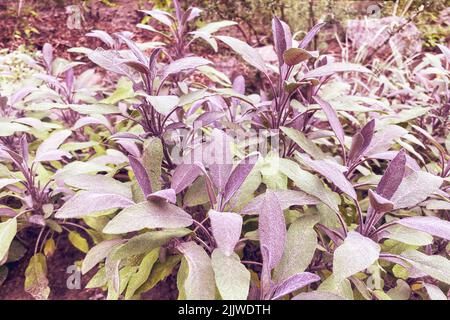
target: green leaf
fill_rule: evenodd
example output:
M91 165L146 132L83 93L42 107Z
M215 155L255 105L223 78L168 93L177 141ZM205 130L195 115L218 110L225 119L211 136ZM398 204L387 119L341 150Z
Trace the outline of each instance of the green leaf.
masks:
M298 273L304 272L311 262L315 252L318 243L317 240L317 235L313 228L319 221L319 216L302 216L291 224L288 230L287 235L286 247L281 260L274 270L273 277L276 282L280 282Z
M86 239L79 234L78 232L72 231L70 233L69 231L68 238L70 242L71 242L73 246L79 250L84 253L87 253L89 250L89 245Z
M18 261L24 257L27 251L26 247L19 241L17 240L13 240L9 248L8 254L7 263L13 262L17 262Z
M182 258L181 263L177 273L177 281L178 295L177 300L187 300L186 291L184 285L189 275L189 267L186 259Z
M450 201L436 200L429 200L431 201L427 201L426 206L427 209L432 210L450 210Z
M96 265L106 258L115 247L124 241L119 239L115 239L111 240L104 241L91 248L84 258L82 265L82 274L86 274L88 272Z
M37 253L31 258L28 266L25 272L25 291L33 296L37 300L44 300L48 299L50 292L50 288L48 287L47 270L46 258L43 254Z
M446 295L444 294L440 288L434 285L426 283L424 283L424 286L427 292L430 299L433 300L442 300L446 301L448 300Z
M392 299L389 295L384 292L385 291L379 290L378 289L373 291L374 296L378 299L376 300L392 300Z
M99 146L99 143L95 141L89 141L87 142L71 142L61 145L60 150L70 152L79 151L85 149L87 149Z
M5 222L1 223L0 224L0 263L4 260L8 253L11 244L17 232L17 220L16 218L12 218Z
M401 279L396 280L397 286L387 291L387 295L393 300L409 300L411 294L411 290L409 284L403 280Z
M347 278L357 273L366 269L379 259L380 246L369 238L367 238L356 232L352 231L347 236L343 243L335 250L333 258L333 275L337 281Z
M146 97L157 112L163 115L167 115L177 106L179 102L179 98L176 96L152 96L146 95Z
M423 246L431 244L433 241L433 237L427 233L400 225L395 225L386 229L388 233L385 237L391 239L399 241L409 245L418 246Z
M319 291L315 290L317 291L304 292L299 294L292 299L293 300L344 300L346 299L342 297L333 293L324 291Z
M279 156L273 153L269 153L266 157L263 158L258 166L261 176L261 182L265 184L268 189L274 189L272 190L281 189L287 189L287 179L286 175L281 172L280 167L280 160Z
M412 207L427 199L430 195L439 190L443 180L442 178L426 172L416 171L404 178L399 186L390 200L394 203L396 209Z
M180 281L181 291L184 293L183 298L190 300L213 300L215 297L215 282L214 273L210 258L203 248L191 241L192 242L185 242L178 246L178 249L183 253L185 264L188 269L186 277Z
M183 237L191 233L191 230L184 228L178 229L172 229L156 231L150 231L136 236L132 238L125 244L121 246L114 252L111 258L113 260L121 260L134 255L146 254L154 249L162 246L167 243L170 239Z
M230 80L226 74L222 72L221 72L214 68L210 66L207 65L205 66L198 67L198 71L202 73L206 76L211 80L225 87L230 87L232 84ZM214 41L216 40L212 38L210 40Z
M183 204L189 207L191 207L204 204L209 202L209 198L205 188L205 183L204 179L201 175L191 185L187 190L183 199Z
M108 172L113 170L105 165L97 164L93 162L73 161L57 171L54 177L54 179L64 180L68 177L81 174L94 173L105 171Z
M230 207L232 211L239 212L254 198L254 194L256 190L257 190L261 183L261 174L259 169L257 169L255 164L255 166L248 175L238 190L233 196L230 200L227 205Z
M65 184L75 188L93 192L96 193L100 191L103 193L120 195L129 199L132 199L131 189L129 185L121 182L113 178L103 175L96 175L82 174L68 177L64 180Z
M283 53L283 59L287 66L293 66L298 64L303 61L307 60L313 56L311 53L306 50L299 48L290 48Z
M113 280L110 279L108 282L108 294L106 298L108 300L116 300L119 298L120 294L122 294L126 288L129 281L132 275L135 274L137 267L129 266L124 266L119 272L119 285L118 290L117 292L115 286L114 288Z
M163 148L162 144L161 139L154 137L148 139L144 142L142 159L144 167L146 170L150 180L153 192L161 190L161 181L160 181L162 161L163 159Z
M105 286L107 283L106 271L105 267L103 267L98 270L98 271L90 280L87 284L85 288L87 289L94 288L99 288Z
M318 289L319 292L328 292L348 300L354 300L351 284L348 279L337 279L333 273L321 283Z
M30 127L17 123L15 123L0 121L0 137L4 137L14 135L15 132L25 132L30 130Z
M158 259L159 255L159 248L155 248L146 255L142 260L140 264L137 272L131 276L128 284L127 289L125 296L125 299L131 299L135 293L147 280L150 274L155 263Z
M248 63L262 72L267 74L267 68L264 61L258 52L253 48L247 44L247 43L235 38L227 36L216 36L216 38L223 42L230 47L237 53L242 56L243 59Z
M450 284L450 261L446 258L442 256L436 255L427 255L418 251L414 250L407 250L400 255L413 265L412 266L434 278L447 284Z
M52 257L56 250L56 244L53 238L49 238L45 243L43 250L45 256L48 257Z
M326 189L322 181L316 176L306 171L301 169L299 165L291 160L287 159L280 159L280 168L281 172L291 179L300 189L308 194L315 196L334 211L337 213L339 212L338 207L340 203L340 199L338 195L330 190Z
M100 101L101 103L113 105L122 100L134 97L133 85L132 82L125 78L120 78L117 84L115 91L108 97Z
M147 201L130 206L123 210L108 223L102 232L109 234L118 234L141 230L145 228L175 228L188 227L193 223L190 215L178 207L170 203L162 201Z
M250 280L250 273L242 263L241 263L238 255L234 253L228 257L216 248L212 254L211 258L216 284L221 296L224 300L246 300L249 292Z
M195 33L197 34L193 37L196 38L200 38L204 40L213 48L214 52L218 53L218 45L216 39L213 38L210 34L206 33Z
M398 124L410 121L423 115L428 113L431 109L421 105L419 105L408 109L404 109L397 113L395 113L389 116L384 117L384 119L380 121L380 124Z
M67 109L68 107L68 105L60 103L46 102L42 102L38 103L33 103L26 106L26 110L33 111L48 111L54 109Z
M223 28L230 26L236 25L237 23L233 21L225 20L222 21L214 22L207 24L202 27L198 29L194 32L191 32L194 34L200 32L211 34L216 32Z
M297 144L307 153L313 158L317 160L326 158L326 156L318 146L304 135L303 133L293 128L283 127L281 127L281 130L292 140Z
M194 91L188 92L188 93L181 96L180 95L179 104L181 106L183 106L191 104L199 100L204 98L208 95L210 95L207 93L208 89L206 88L202 89L199 89Z
M69 218L79 218L90 214L112 209L129 207L134 205L134 202L128 198L114 194L101 194L91 193L87 191L81 191L64 203L64 204L58 211L55 216L60 219Z
M66 106L79 113L84 114L119 114L120 112L119 108L113 105L107 104L71 104Z
M371 71L365 67L361 65L349 63L341 62L337 62L333 63L330 63L317 68L310 71L304 74L302 78L314 78L332 75L339 72L356 72L371 73Z
M157 262L154 266L152 270L149 278L147 282L142 286L141 286L137 292L139 294L150 290L157 284L162 281L170 275L172 274L172 272L176 265L178 265L183 256L179 255L174 255L169 257L163 262Z

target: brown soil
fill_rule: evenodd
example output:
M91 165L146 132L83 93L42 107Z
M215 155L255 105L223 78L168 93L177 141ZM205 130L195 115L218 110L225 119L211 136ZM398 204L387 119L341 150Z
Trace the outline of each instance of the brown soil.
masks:
M81 289L68 289L67 284L67 280L70 275L66 272L68 267L74 264L75 262L83 259L84 254L73 247L68 241L66 237L62 237L57 243L57 249L52 257L47 259L47 275L51 292L49 299L52 300L104 300L107 294L100 289L84 289L86 285L96 272L96 268L81 278ZM9 272L7 279L0 287L0 300L33 300L32 296L24 290L25 271L32 254L30 249L24 258L14 263L8 264ZM156 300L168 300L176 299L178 294L175 275L171 275L164 281L155 286L152 290L143 294L141 299Z
M83 17L81 25L82 29L69 29L67 23L69 15L64 6L58 6L52 1L25 1L19 16L18 13L17 1L6 0L0 4L0 18L2 25L0 32L0 48L8 48L13 49L23 44L41 49L44 43L49 42L56 48L57 56L68 57L67 49L80 46L95 48L101 44L99 40L84 35L92 30L104 30L110 33L122 31L130 31L136 34L135 39L148 41L152 38L151 34L136 27L144 15L137 10L142 9L151 9L147 2L142 2L142 6L138 7L139 1L115 0L113 8L98 1L92 1L92 6L83 11ZM38 32L30 31L28 35L23 31L33 29ZM65 5L70 5L72 1L65 1Z
M51 290L50 299L57 300L76 300L101 299L105 296L98 290L91 289L73 290L68 290L66 282L69 275L66 271L68 267L74 264L74 262L83 258L83 254L72 246L66 239L61 239L57 245L57 249L52 257L47 259L48 274L49 286ZM9 272L7 279L0 288L0 300L28 300L34 298L24 290L25 270L32 253L29 249L27 255L15 263L8 264ZM93 274L88 274L82 277L81 288L85 286Z
M152 2L132 0L114 0L114 7L108 6L99 1L92 1L91 7L83 12L82 30L69 29L67 23L69 15L64 6L55 6L55 0L35 1L25 1L20 15L18 15L17 0L4 0L0 5L0 21L2 21L2 28L0 28L0 48L7 48L12 50L22 45L40 50L45 43L50 43L54 48L56 57L66 58L70 60L76 59L80 55L67 52L70 47L85 47L93 49L105 45L96 38L86 36L87 33L93 30L103 30L110 34L121 31L129 31L134 33L133 39L138 42L155 41L161 41L160 36L136 27L145 15L138 10L151 9ZM254 77L254 69L250 68L237 59L226 46L222 46L220 55L216 54L213 50L203 42L199 40L196 44L195 52L214 62L217 69L222 71L232 79L239 74L245 74ZM227 30L227 34L236 37L243 37L237 28L233 27ZM86 67L96 67L89 60L82 58L87 64L74 71L77 73ZM24 34L24 30L34 28L37 32L32 32L28 35ZM65 0L65 6L81 1ZM154 27L161 28L155 24ZM102 74L103 70L99 70Z

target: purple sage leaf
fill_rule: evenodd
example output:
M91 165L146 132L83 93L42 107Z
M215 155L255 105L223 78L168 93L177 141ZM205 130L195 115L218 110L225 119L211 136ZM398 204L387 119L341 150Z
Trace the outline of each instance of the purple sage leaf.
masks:
M174 228L189 227L192 223L192 216L180 208L168 202L162 201L145 201L127 207L123 210L111 220L108 223L103 230L104 233L113 234L119 234L137 231L147 228L166 228L170 229Z
M53 58L53 50L52 46L48 43L45 43L42 50L43 58L46 65L49 70L51 71L51 69Z
M268 267L271 271L280 261L284 251L286 240L286 225L284 215L277 197L272 191L268 190L265 194L264 200L261 202L259 220L259 235L261 247L267 247L270 258Z
M152 188L148 174L141 162L135 157L131 155L128 158L133 171L135 175L137 181L145 197L146 197L152 193Z
M348 158L350 163L358 161L360 157L365 151L371 143L374 132L375 124L375 120L373 119L367 123L358 133L356 133L352 140L352 144L349 153Z
M259 155L253 155L243 159L235 168L234 168L229 177L224 188L224 203L227 203L239 189L242 185L247 177L250 173L257 161Z
M147 196L147 200L162 200L167 201L174 204L176 203L176 194L174 189L163 189L150 194Z
M127 198L116 194L102 194L86 192L79 192L67 201L58 211L55 216L60 219L73 218L80 218L88 215L92 213L103 211L116 208L125 208L135 204L134 202Z
M405 171L405 166L406 162L405 151L402 149L397 155L390 163L376 189L376 193L389 201L393 195L402 181Z
M280 21L275 15L272 20L272 29L274 40L275 47L275 51L276 51L279 63L280 68L284 62L283 58L283 54L286 50L287 49L287 45L285 37L284 29Z
M314 26L313 27L306 35L301 42L300 42L298 47L304 50L313 39L320 30L326 23L322 22L323 23L319 23Z
M271 299L274 300L278 299L284 296L304 287L312 283L320 280L320 277L314 274L307 272L303 272L294 275L288 278L281 283L276 285L274 289L273 295Z
M179 73L183 71L194 69L201 66L211 64L212 62L206 59L198 57L185 57L187 58L182 58L174 61L167 66L164 71L164 75L163 78L165 78L170 75Z
M314 170L318 172L322 175L329 180L341 190L353 199L357 200L357 196L354 188L350 181L346 178L340 169L338 164L335 163L331 160L312 160L307 154L303 154L297 153L298 158L303 162Z
M174 189L177 194L182 191L194 182L197 177L202 173L201 169L197 166L193 164L180 164L175 170L172 177L171 188Z
M345 153L344 135L344 131L340 122L338 116L336 112L329 103L323 100L318 97L314 97L314 99L320 106L324 112L329 122L331 127L340 143L343 149L344 153Z
M236 245L240 238L242 227L243 220L240 215L232 212L219 212L211 209L208 213L211 223L212 231L218 247L226 256L230 256L234 251Z
M211 138L211 142L206 149L205 158L209 165L209 169L210 175L212 181L219 191L219 193L223 191L232 171L233 166L232 159L231 142L231 138L224 132L218 129L214 129Z
M369 200L371 207L379 213L383 213L391 211L394 207L394 204L390 201L379 195L371 190L369 190Z
M436 217L409 217L401 219L394 221L397 223L410 228L425 232L431 235L445 239L450 240L450 221L440 219Z
M283 210L287 209L292 206L297 205L314 205L320 203L319 199L313 196L307 194L301 191L289 190L273 190L273 192L277 198L279 202L282 209ZM252 200L242 209L241 214L252 215L256 215L260 213L259 210L260 207L265 195L259 195Z

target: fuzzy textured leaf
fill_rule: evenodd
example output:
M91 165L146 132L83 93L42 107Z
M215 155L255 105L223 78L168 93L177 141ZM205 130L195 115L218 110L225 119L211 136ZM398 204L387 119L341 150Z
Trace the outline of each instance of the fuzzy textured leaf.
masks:
M435 192L438 191L443 182L442 178L431 174L426 172L417 171L404 178L400 184L390 200L394 203L394 208L396 209L412 207L427 199L431 195Z
M104 233L113 234L118 234L141 230L145 228L178 228L190 226L192 223L192 217L183 210L176 206L167 202L161 201L147 201L130 206L124 209L107 224L103 231Z
M216 249L213 252L211 257L212 267L214 271L215 281L218 290L223 300L246 300L248 295L250 284L250 273L243 264L241 264L238 254L225 255L221 250Z
M316 231L312 228L319 222L319 216L303 216L292 223L289 228L287 234L286 247L281 260L273 272L273 279L279 282L288 278L298 273L304 272L311 262L318 244Z
M342 245L341 245L335 250L333 260L333 273L336 279L344 279L366 269L374 263L379 257L381 247L370 239L363 236L356 232L349 232Z
M450 241L450 221L440 219L436 217L409 217L400 219L395 222L406 227L418 230L429 234L438 237L445 239Z
M124 208L135 204L134 202L128 198L115 194L109 194L93 193L85 191L81 191L67 201L57 212L55 216L60 219L71 218L80 218L96 212L117 208Z
M228 256L232 255L235 247L240 238L242 227L243 220L240 215L232 212L219 212L211 209L208 213L211 223L212 231L218 247L222 253Z
M260 205L259 224L259 234L261 246L267 247L270 257L269 269L273 269L280 261L284 251L286 240L286 228L284 215L277 197L272 191L266 191L264 198Z
M13 218L0 224L0 262L2 262L8 253L8 251L17 231L17 218Z
M215 278L210 257L208 255L203 248L193 242L186 242L179 245L178 248L183 255L187 264L188 272L182 284L183 291L187 300L213 300L215 297Z

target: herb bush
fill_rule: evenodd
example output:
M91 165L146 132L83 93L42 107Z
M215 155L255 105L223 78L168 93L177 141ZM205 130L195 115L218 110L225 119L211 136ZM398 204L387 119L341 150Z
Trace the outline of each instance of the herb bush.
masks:
M234 23L230 21L214 22L193 30L193 23L202 10L191 7L184 11L175 0L173 14L158 10L143 12L159 22L159 27L141 24L141 29L158 34L162 42L136 43L129 32L110 34L96 29L87 35L102 40L103 47L69 49L105 70L91 69L75 72L83 64L54 57L52 46L46 43L40 55L21 53L16 57L28 66L25 79L18 79L10 66L2 62L1 89L0 164L0 280L4 280L13 261L24 260L25 250L33 253L25 273L25 290L37 299L48 299L51 285L47 278L47 258L55 254L57 239L64 238L86 255L79 266L83 275L95 269L86 288L103 288L109 299L136 299L175 273L179 299L447 299L450 282L450 221L449 49L441 44L439 54L426 54L412 61L397 55L387 61L371 60L365 66L306 49L324 24L317 24L299 41L294 39L288 25L276 17L272 19L273 42L278 64L268 64L251 45L225 34ZM231 79L215 68L212 61L195 54L194 43L208 44L214 52L231 49L260 74L256 82L244 74Z

